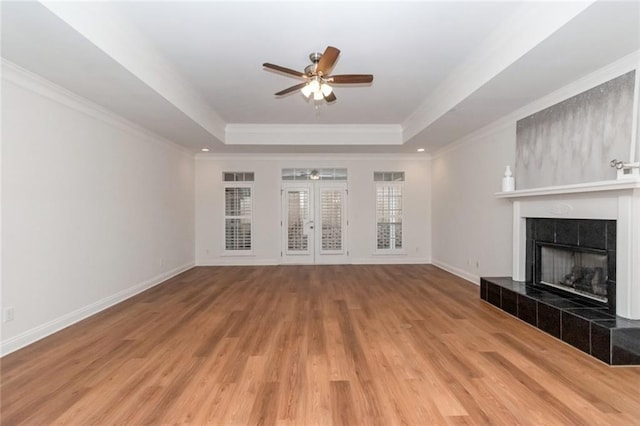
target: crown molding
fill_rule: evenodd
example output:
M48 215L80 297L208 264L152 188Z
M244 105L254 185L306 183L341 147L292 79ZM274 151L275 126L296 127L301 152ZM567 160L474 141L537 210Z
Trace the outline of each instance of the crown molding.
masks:
M402 127L397 124L364 124L360 125L350 124L323 125L285 124L228 124L225 129L225 144L230 145L402 145Z
M15 85L78 112L125 132L131 135L153 143L158 143L192 157L194 153L183 146L161 136L110 111L40 76L17 65L3 58L0 58L2 80Z
M517 121L532 114L606 82L638 68L640 59L640 49L627 55L564 86L516 110L507 116Z
M466 135L461 138L447 144L432 153L431 152L432 159L437 159L445 155L450 152L465 146L469 143L473 143L480 139L488 138L508 129L512 125L515 139L515 121L512 120L510 113L508 117L504 117L493 122L473 132Z
M311 161L325 161L329 162L334 161L374 161L378 160L399 161L431 161L431 155L427 153L401 154L379 154L373 153L369 154L351 153L328 154L324 153L294 154L284 154L270 153L266 154L244 153L199 153L195 155L196 161L230 161L234 160L243 161L251 160L264 161L294 161L298 162Z
M507 20L492 33L469 58L455 69L434 91L429 98L416 109L409 118L402 123L403 130L403 141L409 141L448 112L453 108L542 42L592 4L596 0L587 0L554 4L554 14L549 14L544 2L525 2L511 18Z
M66 2L43 0L41 4L106 54L135 76L142 82L165 99L213 136L222 141L224 137L225 122L219 115L175 68L147 38L144 34L135 27L109 2L97 2L85 3L81 9L72 2Z
M432 153L432 158L436 159L445 154L475 141L479 138L485 138L496 134L513 125L513 136L515 141L515 130L516 122L521 119L592 88L633 70L637 70L640 65L640 50L634 52L556 90L492 122L461 138L446 145Z

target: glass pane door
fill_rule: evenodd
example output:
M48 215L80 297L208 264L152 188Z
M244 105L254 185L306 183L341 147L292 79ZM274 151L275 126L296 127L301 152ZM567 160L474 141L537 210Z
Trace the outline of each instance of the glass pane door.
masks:
M283 263L312 264L327 263L340 264L347 263L346 234L346 226L347 222L346 205L347 186L346 182L329 182L318 181L310 182L283 183L282 198L282 247Z
M284 218L283 222L284 240L284 246L283 255L292 256L305 257L313 257L313 236L312 201L312 189L310 185L298 185L295 187L286 187L283 191L283 208Z
M320 254L344 254L344 243L343 245L345 222L344 205L346 190L338 188L319 188L319 195L320 231Z

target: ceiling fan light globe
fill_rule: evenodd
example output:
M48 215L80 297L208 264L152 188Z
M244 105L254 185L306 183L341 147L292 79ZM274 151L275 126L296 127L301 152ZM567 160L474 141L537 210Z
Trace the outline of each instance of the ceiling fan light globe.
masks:
M318 92L320 89L320 83L316 80L312 80L309 84L308 86L312 92Z
M314 100L318 101L324 99L324 97L321 91L319 90L314 92L313 91L314 99Z
M322 85L321 83L320 90L321 92L324 97L329 96L332 92L333 90L331 86L323 83Z
M302 88L301 91L303 95L307 98L313 93L313 91L308 83L307 85Z

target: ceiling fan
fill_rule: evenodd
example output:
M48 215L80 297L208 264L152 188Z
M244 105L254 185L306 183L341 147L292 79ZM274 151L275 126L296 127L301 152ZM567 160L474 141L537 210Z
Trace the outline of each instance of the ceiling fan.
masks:
M357 74L329 75L333 68L340 53L340 50L332 46L328 46L323 53L316 52L309 55L312 64L308 65L303 72L296 71L285 67L264 62L263 67L297 77L305 80L304 82L275 93L276 96L281 96L299 90L308 98L313 94L313 99L317 101L323 99L327 102L334 102L336 97L330 84L352 84L371 83L373 80L373 75L367 74Z

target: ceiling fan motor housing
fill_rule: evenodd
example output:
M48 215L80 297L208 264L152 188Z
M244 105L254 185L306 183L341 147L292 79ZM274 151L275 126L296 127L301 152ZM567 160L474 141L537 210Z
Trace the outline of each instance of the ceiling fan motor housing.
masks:
M309 59L311 60L312 64L308 65L304 70L307 75L311 76L315 74L317 70L317 66L319 61L322 56L322 53L318 52L314 52L309 55Z
M320 52L314 52L309 55L309 59L310 59L312 63L317 64L320 60L322 56L322 53Z

